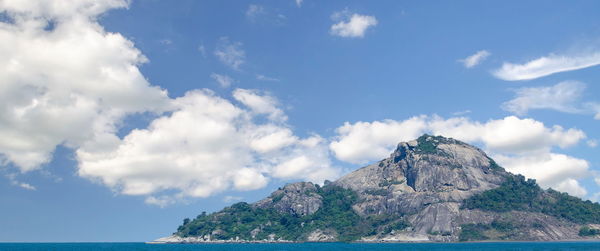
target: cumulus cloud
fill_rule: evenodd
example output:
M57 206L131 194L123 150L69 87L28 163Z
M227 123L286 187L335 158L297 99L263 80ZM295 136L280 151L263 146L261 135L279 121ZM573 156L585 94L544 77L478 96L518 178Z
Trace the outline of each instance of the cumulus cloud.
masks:
M235 82L235 80L227 75L217 74L218 73L213 73L209 76L212 78L222 87L225 88L232 86L230 85Z
M262 95L255 91L238 89L232 94L243 106L238 106L227 100L216 96L211 91L203 90L192 91L174 101L176 109L170 114L157 118L145 129L137 129L132 131L122 139L116 137L108 138L97 144L102 146L85 147L77 150L77 157L79 164L79 175L96 180L122 194L149 196L147 202L152 204L167 205L173 200L190 197L205 197L230 189L242 191L252 190L264 187L272 178L291 179L302 179L317 182L338 177L339 170L331 166L325 141L317 136L302 138L295 136L289 127L284 123L285 117L281 110L275 107L277 103L273 97ZM164 197L154 197L160 193Z
M235 70L240 70L240 66L245 62L246 53L242 48L243 43L239 42L231 42L228 37L221 37L218 42L215 50L214 54L217 58L219 60L224 64L230 67Z
M75 150L79 175L105 185L120 194L146 196L146 203L164 207L190 197L205 197L229 189L244 191L262 188L272 179L301 179L317 182L338 177L340 170L331 165L326 141L317 135L302 138L295 135L286 121L287 117L275 98L259 91L238 89L233 92L235 103L206 90L196 90L176 99L169 98L166 91L151 85L139 71L138 66L148 61L134 45L120 34L107 32L96 22L96 16L111 8L126 7L128 1L57 1L0 1L1 11L10 18L11 22L0 22L0 54L0 135L3 139L0 143L0 164L5 165L12 164L24 172L38 168L50 160L54 149L61 144ZM220 39L215 51L216 58L238 71L246 56L240 44L225 37ZM152 112L156 118L144 129L134 129L121 138L117 134L122 120L131 114ZM14 185L33 190L35 186L13 179ZM214 74L213 78L227 85L227 76Z
M567 179L559 183L555 188L556 190L566 192L570 194L571 195L581 197L585 196L587 194L587 190L583 187L581 186L577 180L570 178Z
M282 121L287 120L287 117L282 110L278 107L278 103L276 99L270 96L266 95L261 95L261 93L255 90L240 89L236 89L233 93L233 97L238 101L250 108L253 113L258 114L264 114L268 116L271 120Z
M547 56L538 58L522 64L504 63L501 68L493 71L493 75L503 80L509 81L528 80L542 77L556 73L581 69L594 66L600 64L600 52L592 52L573 55L561 55L551 54Z
M521 115L525 114L532 109L551 109L563 112L574 113L580 112L580 109L576 108L576 101L578 101L586 87L586 85L580 82L574 81L564 81L553 86L533 87L527 87L515 89L516 97L508 102L503 103L502 108L508 111Z
M575 183L571 182L563 183L569 180L577 181L576 179L584 177L589 174L589 164L587 161L562 154L558 154L545 152L541 154L513 156L494 155L493 158L503 165L508 171L521 174L527 177L535 178L542 187L552 187L557 190L570 193L575 192L578 197L581 190L576 189ZM562 188L570 188L568 190Z
M485 50L481 50L470 56L464 59L458 60L463 63L466 68L471 68L479 64L485 60L485 59L491 55L491 53Z
M598 146L598 141L594 139L591 139L586 142L589 147L594 148Z
M397 143L414 139L416 138L426 130L427 126L426 118L422 116L420 117L414 117L404 121L399 121L389 120L369 122L357 122L353 124L347 122L342 126L336 129L337 139L331 142L330 148L337 158L343 161L358 164L363 164L384 158L389 155Z
M129 114L141 112L160 112L170 107L166 91L150 85L137 67L148 60L134 46L132 42L117 33L106 32L96 21L96 16L111 8L126 7L128 1L43 1L0 1L0 9L14 21L0 23L0 100L0 135L3 139L0 143L0 158L3 164L11 163L23 172L36 169L49 161L56 146L61 144L74 148L114 133L119 122Z
M482 144L484 149L502 165L511 172L522 174L529 178L537 179L543 187L550 187L581 196L583 190L577 189L573 182L563 183L566 179L576 180L589 174L589 165L587 161L570 156L552 152L556 148L565 148L573 146L587 137L583 131L574 128L566 129L557 125L549 127L538 121L531 119L522 119L512 116L506 117L502 119L490 120L484 123L470 120L464 117L454 117L446 119L435 115L414 117L403 121L386 120L382 121L347 123L336 129L337 135L329 145L332 152L340 160L352 163L365 163L379 160L388 156L395 148L397 143L414 139L424 133L447 136L471 143Z
M344 37L358 37L363 38L368 28L376 26L378 23L377 19L374 16L362 15L355 13L351 13L347 10L345 10L340 12L336 12L332 15L332 19L337 22L330 27L330 34L337 36Z

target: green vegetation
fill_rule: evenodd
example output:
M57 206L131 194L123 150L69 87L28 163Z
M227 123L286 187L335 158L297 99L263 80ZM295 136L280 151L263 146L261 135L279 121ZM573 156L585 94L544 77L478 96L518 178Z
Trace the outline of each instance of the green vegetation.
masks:
M269 234L275 234L277 238L288 240L305 240L307 235L316 229L327 230L332 230L339 234L338 241L354 241L362 236L373 235L384 231L401 230L410 226L397 215L360 217L352 209L352 205L357 202L358 196L354 191L335 186L326 186L322 188L318 188L317 192L323 199L323 205L318 211L311 215L301 216L278 212L273 209L254 208L250 205L243 202L235 204L220 211L209 215L203 214L191 221L187 220L180 226L175 234L183 237L192 236L202 236L211 234L212 238L225 240L238 238L248 240L259 240L268 239Z
M432 154L436 153L437 149L437 145L436 140L439 142L440 140L444 140L446 139L440 136L433 136L425 134L424 134L417 139L418 144L416 148L416 151L421 153Z
M482 193L471 197L465 200L463 204L463 208L472 209L478 209L497 212L505 212L515 210L535 212L539 212L568 220L579 224L588 223L600 223L600 204L589 201L584 201L579 198L571 196L565 193L561 193L550 189L545 191L538 186L534 180L530 179L526 180L522 175L509 175L500 187Z
M464 224L462 225L461 226L461 232L459 236L459 241L478 241L490 239L484 233L484 231L489 230L491 226L484 224Z
M272 202L275 203L279 201L283 198L284 194L285 193L281 193L277 195L272 198Z
M509 239L513 236L514 231L517 227L510 222L498 221L494 221L489 224L465 224L461 225L461 232L459 235L459 241L475 241L488 240L492 239L501 240Z
M492 159L488 157L488 159L490 163L490 168L496 170L505 170L500 166Z
M454 144L459 143L452 139L441 137L443 136L435 136L424 134L417 139L418 145L414 148L415 152L422 154L430 154L448 157L451 157L446 153L437 149L438 144Z
M600 234L600 229L594 229L587 226L582 226L579 232L579 236L594 236Z

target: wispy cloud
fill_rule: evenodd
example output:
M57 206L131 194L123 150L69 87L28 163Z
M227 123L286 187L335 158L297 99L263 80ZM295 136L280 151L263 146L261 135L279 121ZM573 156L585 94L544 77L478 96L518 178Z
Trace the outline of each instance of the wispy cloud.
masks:
M258 16L263 15L264 15L267 13L264 7L260 5L252 4L251 4L246 11L245 16L246 14L246 17L252 20L255 20Z
M277 9L270 8L260 5L254 4L250 4L246 10L245 15L247 19L254 23L262 23L276 25L282 25L286 23L287 18L284 14L278 13Z
M301 7L303 3L303 0L295 0L295 2L297 6L297 7Z
M335 36L361 38L365 36L366 30L370 27L375 27L378 23L377 19L374 16L362 15L355 13L351 13L347 10L343 10L332 14L332 19L337 22L330 27L330 34Z
M464 110L462 111L458 111L451 114L455 116L460 116L468 114L472 112L471 110Z
M240 42L231 42L228 37L221 37L218 42L214 54L223 64L227 65L233 69L239 71L241 66L245 61L246 54L242 47L243 44Z
M593 117L597 120L600 120L600 103L596 102L589 102L585 104L585 106L586 108L594 113L595 113L595 117Z
M520 88L515 90L516 95L515 98L502 104L503 109L519 115L525 115L529 110L536 109L550 109L563 112L574 113L581 112L581 109L575 107L586 87L584 83L573 81L564 81L553 86L529 87Z
M261 74L257 74L256 77L257 80L266 81L272 81L276 82L280 81L279 79L266 76Z
M206 50L204 45L202 44L201 43L198 47L198 51L200 52L203 57L206 57Z
M17 174L15 173L12 173L5 175L6 177L9 181L11 185L20 187L24 189L33 191L37 190L36 187L28 183L22 182L18 180L17 179Z
M458 60L463 63L466 68L471 68L479 64L485 60L485 59L491 55L491 53L486 50L480 50L474 54L464 59Z
M223 202L229 203L234 202L240 201L244 198L237 196L226 196L223 198Z
M585 83L574 81L564 81L552 86L526 87L513 90L517 93L513 99L502 104L503 109L514 113L518 115L525 115L529 110L540 109L548 109L568 113L591 114L595 114L595 119L600 119L600 103L594 102L586 102L581 100L584 92L587 87Z
M230 87L232 83L236 82L235 81L234 79L226 75L216 74L218 73L213 73L209 76L212 78L222 87L225 88Z
M538 58L522 64L504 63L501 68L493 71L493 75L501 79L509 81L527 80L534 79L561 72L576 70L593 66L600 64L600 52L593 52L595 53L590 53L574 55L561 55L551 54L547 56Z

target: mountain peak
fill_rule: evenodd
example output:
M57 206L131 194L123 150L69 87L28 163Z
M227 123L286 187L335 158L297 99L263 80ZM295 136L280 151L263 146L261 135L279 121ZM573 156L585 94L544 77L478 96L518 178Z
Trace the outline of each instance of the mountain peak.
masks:
M415 140L399 143L397 149L387 158L354 171L337 180L321 186L308 182L300 182L289 184L275 191L268 197L253 204L239 203L210 215L201 215L192 221L185 222L167 242L257 241L261 242L304 241L446 241L495 239L500 240L558 240L586 238L600 234L600 205L550 190L545 192L532 180L508 173L478 148L455 139L425 134Z

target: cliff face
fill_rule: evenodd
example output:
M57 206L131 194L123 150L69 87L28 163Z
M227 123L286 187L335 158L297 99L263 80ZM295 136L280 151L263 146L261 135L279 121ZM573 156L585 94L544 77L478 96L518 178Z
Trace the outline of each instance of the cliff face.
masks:
M416 140L400 143L390 157L355 171L334 182L329 182L323 187L307 182L289 184L273 193L268 197L253 204L237 204L224 210L182 225L173 238L179 240L171 242L228 240L237 241L341 241L353 240L364 241L456 241L479 240L559 240L593 238L600 232L593 223L600 223L600 205L578 199L558 192L541 190L534 181L526 181L521 177L508 173L478 148L453 139L424 135ZM565 203L570 203L585 211L584 215L565 214L552 208L563 208ZM513 189L531 197L524 199L518 195L510 197ZM591 234L580 235L582 227L590 227ZM514 188L506 187L507 181L513 181Z
M356 191L361 198L360 202L354 205L354 209L361 215L380 214L391 214L410 215L408 219L413 227L413 231L420 234L435 233L455 233L459 231L461 210L459 210L462 201L474 194L498 187L508 174L480 150L474 147L455 140L441 137L425 136L416 140L400 144L390 157L355 171L339 179L335 184Z
M494 188L500 185L507 174L503 169L499 167L479 149L455 140L439 137L426 136L406 143L400 143L392 155L388 158L357 170L339 179L334 184L357 191L363 201L355 206L355 210L362 215L373 214L392 213L413 214L421 211L425 208L440 203L458 203L476 193Z

